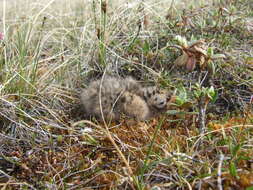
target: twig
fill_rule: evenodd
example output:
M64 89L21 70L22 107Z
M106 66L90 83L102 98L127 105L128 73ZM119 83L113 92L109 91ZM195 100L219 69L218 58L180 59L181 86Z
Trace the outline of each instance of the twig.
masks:
M218 188L219 190L223 190L222 185L222 178L221 180L222 170L221 172L222 164L224 159L224 155L222 154L221 153L219 162L218 166L218 170L217 174L218 176L217 180Z
M171 152L171 156L177 156L186 158L191 160L195 162L205 163L201 160L195 159L195 158L184 153L176 152Z
M199 100L198 101L199 114L198 117L198 125L200 132L201 136L202 135L206 132L206 125L205 127L206 123L205 119L206 115L206 111L207 103L205 101L205 96L201 96Z

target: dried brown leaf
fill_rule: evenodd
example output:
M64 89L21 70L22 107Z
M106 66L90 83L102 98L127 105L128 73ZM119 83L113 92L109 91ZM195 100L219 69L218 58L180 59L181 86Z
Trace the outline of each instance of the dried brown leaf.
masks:
M186 63L186 70L189 71L193 71L195 68L196 64L196 60L195 56L190 56L192 57L188 57L188 59Z
M174 63L175 65L180 66L185 66L188 60L189 57L184 51L183 54L176 59Z

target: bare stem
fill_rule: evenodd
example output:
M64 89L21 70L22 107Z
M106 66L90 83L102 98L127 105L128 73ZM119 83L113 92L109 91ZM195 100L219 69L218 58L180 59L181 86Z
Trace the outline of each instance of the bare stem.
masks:
M222 164L224 159L224 155L222 154L221 153L220 158L218 166L218 170L217 175L218 176L217 180L218 188L219 190L223 190L222 185L222 178L221 180L222 170L221 172Z
M206 110L207 104L205 100L205 96L201 96L199 99L198 104L199 111L198 118L198 124L199 130L201 135L205 133L206 131L206 118L205 120L206 114Z

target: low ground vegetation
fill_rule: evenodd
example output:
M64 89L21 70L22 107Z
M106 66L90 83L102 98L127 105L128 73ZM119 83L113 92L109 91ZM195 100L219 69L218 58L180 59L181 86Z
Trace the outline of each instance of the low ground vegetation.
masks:
M46 1L16 1L1 1L2 26L0 39L0 189L154 189L253 189L253 116L252 112L253 100L253 9L251 0L231 0L202 2L150 1L129 2L121 1L60 1L56 0ZM144 84L157 85L164 89L174 92L175 98L170 110L159 117L132 125L123 120L119 123L98 123L95 119L84 120L80 106L80 92L91 81L99 78L105 73L124 77L129 75Z

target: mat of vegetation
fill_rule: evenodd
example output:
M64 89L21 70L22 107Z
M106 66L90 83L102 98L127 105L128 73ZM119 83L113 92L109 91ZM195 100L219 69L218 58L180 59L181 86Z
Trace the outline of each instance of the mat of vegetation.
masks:
M154 190L165 189L253 189L253 15L253 4L251 0L178 1L171 0L157 1L152 0L142 1L107 1L101 0L83 1L79 0L11 1L0 1L1 11L0 50L0 189L150 189ZM83 118L79 97L81 89L86 87L91 80L100 78L104 74L126 76L130 75L145 84L155 84L174 93L174 101L169 110L158 118L132 125L123 120L119 123L101 123Z

